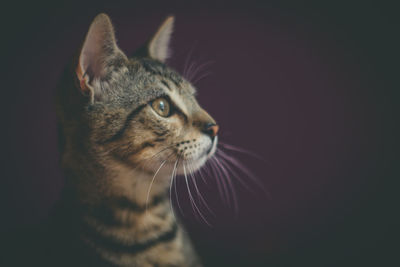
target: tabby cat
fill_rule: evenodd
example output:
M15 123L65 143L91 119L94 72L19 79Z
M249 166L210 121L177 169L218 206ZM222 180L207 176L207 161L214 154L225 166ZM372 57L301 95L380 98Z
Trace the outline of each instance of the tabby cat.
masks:
M59 85L57 97L57 110L60 132L61 164L66 177L66 184L59 210L64 210L64 215L60 216L62 223L68 222L68 226L63 229L71 239L78 242L73 247L86 258L78 260L85 266L182 266L202 266L186 233L174 216L169 195L172 175L198 170L216 151L218 126L212 117L200 107L195 98L195 87L164 63L169 55L169 45L174 21L174 17L168 17L149 42L131 57L127 57L117 46L111 21L107 15L101 13L92 22L79 54L65 73Z

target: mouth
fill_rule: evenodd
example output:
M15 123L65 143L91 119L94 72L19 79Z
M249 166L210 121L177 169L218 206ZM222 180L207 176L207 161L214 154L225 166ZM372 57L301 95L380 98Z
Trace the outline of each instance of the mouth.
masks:
M175 159L167 159L165 164L163 168L169 170L166 172L169 172L174 169L176 168L176 174L181 175L185 174L182 166L187 164L189 163L193 171L197 170L206 163L209 159L213 157L216 151L218 142L218 137L216 136L209 145L209 148L199 155L197 157L193 158L186 158L182 157L182 154L178 154Z

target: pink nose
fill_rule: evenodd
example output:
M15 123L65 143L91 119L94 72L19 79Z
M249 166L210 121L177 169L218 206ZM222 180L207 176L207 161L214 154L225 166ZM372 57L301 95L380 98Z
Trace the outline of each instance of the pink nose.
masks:
M215 137L217 135L219 128L219 126L214 124L213 124L209 126L208 125L207 131L210 136Z

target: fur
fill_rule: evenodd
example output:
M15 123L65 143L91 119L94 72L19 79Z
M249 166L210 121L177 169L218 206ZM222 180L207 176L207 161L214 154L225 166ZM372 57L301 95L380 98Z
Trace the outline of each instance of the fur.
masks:
M89 256L101 263L122 266L202 266L185 231L173 215L168 196L173 169L177 166L177 173L183 173L185 164L190 164L195 171L214 153L217 142L216 131L210 132L209 127L216 124L209 114L200 107L195 98L195 88L179 74L165 64L172 27L172 17L168 18L148 44L147 54L140 51L129 59L117 46L111 22L107 15L103 14L96 17L90 28L79 54L68 66L58 86L57 111L60 133L61 164L66 177L66 184L60 210L67 211L61 218L68 218L74 228L71 234ZM161 97L168 100L174 112L168 117L161 117L149 103Z

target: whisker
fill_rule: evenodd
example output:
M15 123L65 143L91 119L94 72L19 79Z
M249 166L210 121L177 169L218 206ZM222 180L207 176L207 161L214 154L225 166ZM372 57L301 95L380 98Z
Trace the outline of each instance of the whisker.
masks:
M196 63L194 60L189 66L187 73L187 78L189 81L192 80L193 76L194 76L193 71L194 73L193 69L195 68Z
M207 77L213 73L211 72L206 72L206 73L193 80L193 82L191 83L195 84L199 82L201 80Z
M201 75L201 77L196 78L196 74L197 75L207 66L215 62L213 61L208 61L201 64L197 64L197 62L193 60L189 65L189 62L192 56L193 49L191 49L188 56L185 61L183 75L186 79L190 81L194 84L211 74L211 72Z
M184 173L185 179L189 195L189 197L191 201L196 209L201 218L205 221L207 225L211 226L210 224L205 218L198 207L197 206L195 202L191 193L191 191L189 185L187 176L186 171L185 165L183 163Z
M210 163L209 164L211 175L212 177L213 175L216 179L213 180L216 182L216 183L219 195L221 196L223 202L226 204L228 201L225 196L222 187L221 183L219 179L219 174L216 172L215 167L212 163L211 159L206 163Z
M221 157L220 160L223 165L224 163L224 165L229 172L242 184L247 190L255 194L256 192L248 186L249 185L245 182L243 180L229 165L229 164L225 159Z
M223 164L221 164L217 156L214 157L214 158L224 174L229 187L230 187L232 198L234 205L234 209L236 216L238 213L238 203L236 191L233 185L228 172L225 168Z
M161 156L160 153L166 150L175 146L176 145L169 145L164 147L159 151L155 153L151 156L143 159L139 161L136 167L136 169L139 168L143 169L142 170L146 169L147 165L151 162L151 160L157 157ZM170 154L171 155L173 152ZM169 157L168 155L167 158Z
M164 151L168 149L176 146L176 144L172 144L172 145L167 146L162 149L151 156L143 159L144 160L152 159L154 157L158 155Z
M219 142L219 144L223 146L226 149L234 151L243 153L254 157L266 163L270 163L269 161L257 154L249 150L244 149L237 146L236 146L222 142Z
M146 203L146 207L145 209L147 213L148 203L149 197L152 186L158 173L164 165L168 160L169 155L170 157L173 153L173 152L171 153L166 157L167 159L166 159L161 163L159 167L156 171L153 177L149 186L148 193L147 191Z
M202 194L201 194L196 182L196 176L195 178L193 168L191 168L189 174L191 175L193 184L194 184L195 189L199 198L203 204L211 214L215 216L215 214L211 209L204 198L203 198ZM190 165L188 165L188 168L190 168Z
M151 189L157 175L160 170L164 165L167 161L168 160L164 160L161 164L160 166L155 173L153 177L149 186L148 192L147 193L146 202L146 206L145 210L147 214L148 205L148 202Z
M198 171L199 175L204 183L207 185L208 185L208 183L206 179L204 178L202 170L204 166L205 169L206 165L205 163L203 167L202 165L201 169L200 167Z
M215 169L217 173L218 171L218 177L221 178L216 180L221 182L223 189L224 192L226 196L226 202L229 207L230 205L230 198L226 183L225 182L224 178L223 180L223 175L218 166L214 161L215 161L214 157L210 158L210 163L213 164L213 165Z
M205 166L204 164L205 169L204 167L205 175L207 175L209 177L213 176L213 172L211 171L211 167L213 167L209 165L211 165L209 161L206 161Z
M176 184L177 182L175 181L177 181L176 177L177 167L179 163L180 156L179 156L175 164L172 178L174 181L174 186L175 196L177 203L179 209L182 215L185 216L185 215L179 201L178 192Z
M186 184L188 191L189 198L191 206L194 212L194 214L197 220L199 219L196 212L195 206L193 205L194 201L191 195L189 186L187 177L186 172L185 165L183 164L184 171L184 175Z
M232 163L232 165L236 167L237 168L245 174L255 183L260 187L263 192L269 196L270 196L270 194L266 189L264 185L260 181L244 164L237 159L234 158L228 155L224 152L222 150L218 150L219 154L220 155L228 161Z
M196 70L195 68L194 70L190 80L191 80L193 84L197 82L203 78L212 73L210 72L206 73L206 75L203 74L204 77L198 78L196 78L196 75L200 73L200 71L204 69L205 67L214 63L214 61L210 61L203 63L197 66Z
M196 45L195 43L189 51L188 55L185 60L183 72L183 76L186 77L187 77L187 70L189 62L191 59L194 49Z
M172 171L170 184L169 189L169 193L170 207L172 212L175 219L177 219L177 218L174 211L172 199L172 186L174 179L173 175L174 171L174 168ZM177 161L177 159L175 163L176 165Z

